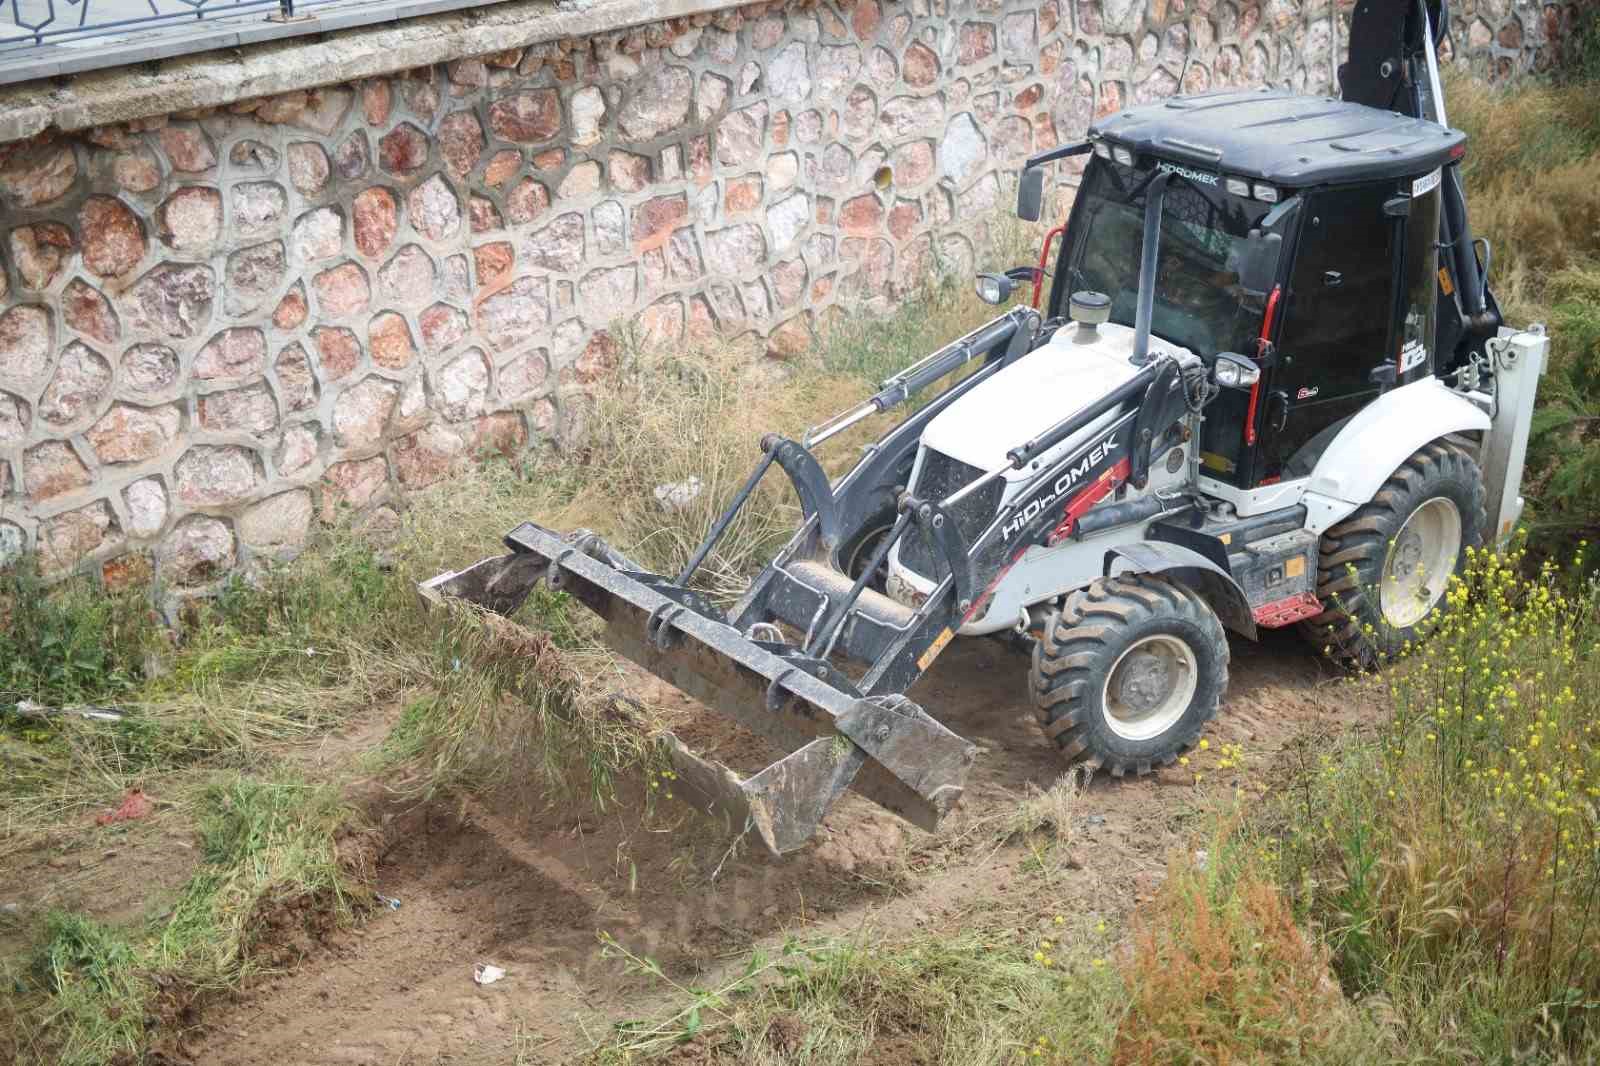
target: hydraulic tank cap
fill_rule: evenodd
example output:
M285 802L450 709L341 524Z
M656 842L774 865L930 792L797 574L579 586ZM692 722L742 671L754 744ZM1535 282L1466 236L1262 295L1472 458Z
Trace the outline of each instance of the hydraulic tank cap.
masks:
M1111 307L1111 301L1106 294L1090 290L1080 290L1072 293L1069 302L1069 317L1079 325L1074 340L1078 343L1092 343L1097 337L1098 325L1109 320Z

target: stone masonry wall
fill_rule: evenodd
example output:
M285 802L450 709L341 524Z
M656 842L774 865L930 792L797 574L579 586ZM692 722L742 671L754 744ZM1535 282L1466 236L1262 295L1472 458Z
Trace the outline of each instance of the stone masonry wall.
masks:
M113 582L154 575L170 590L200 589L253 558L288 556L344 506L391 524L405 492L438 481L471 455L575 438L586 396L616 359L619 321L659 346L713 333L759 335L770 358L791 358L842 304L892 302L939 258L970 267L974 238L1024 156L1082 133L1093 116L1183 90L1268 82L1325 91L1331 74L1329 10L1289 0L1101 0L1064 5L1058 0L807 0L758 4L210 109L0 145L0 564L33 550L46 572L96 566ZM1469 0L1458 15L1454 55L1492 77L1547 66L1569 9Z

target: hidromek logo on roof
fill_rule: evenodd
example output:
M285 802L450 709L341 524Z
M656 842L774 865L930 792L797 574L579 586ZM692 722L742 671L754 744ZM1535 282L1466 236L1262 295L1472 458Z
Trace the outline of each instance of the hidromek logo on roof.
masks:
M1216 186L1220 180L1218 175L1193 170L1170 162L1160 161L1157 166L1160 171L1175 174L1195 182Z

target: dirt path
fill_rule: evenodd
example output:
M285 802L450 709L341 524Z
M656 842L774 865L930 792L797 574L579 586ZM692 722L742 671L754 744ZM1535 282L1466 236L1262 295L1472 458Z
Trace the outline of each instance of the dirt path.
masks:
M521 810L513 803L410 812L389 828L393 844L381 860L379 890L402 901L289 973L259 981L234 1004L210 1011L205 1029L184 1040L177 1054L198 1065L369 1064L564 1062L617 1019L645 1015L658 990L600 956L599 930L678 973L694 974L743 956L754 941L802 928L895 927L934 922L1006 891L1017 854L980 848L924 862L937 843L870 804L850 796L830 817L824 839L784 861L747 851L729 858L725 840L692 823L673 832L663 822L642 822L638 797L628 797L605 817ZM1022 655L994 642L972 641L953 647L914 694L919 702L984 749L962 804L967 820L1008 809L1028 786L1049 787L1060 767L1033 724ZM1158 876L1196 801L1190 773L1215 763L1215 749L1185 768L1136 782L1095 781L1077 807L1078 898L1104 911L1122 911ZM1213 748L1238 743L1262 765L1293 736L1346 729L1363 716L1344 694L1329 690L1329 670L1290 635L1272 634L1262 645L1234 642L1230 698L1209 734ZM735 766L759 757L707 725L718 755ZM474 962L502 965L509 976L482 989L470 979ZM1212 774L1205 787L1232 787L1229 774Z

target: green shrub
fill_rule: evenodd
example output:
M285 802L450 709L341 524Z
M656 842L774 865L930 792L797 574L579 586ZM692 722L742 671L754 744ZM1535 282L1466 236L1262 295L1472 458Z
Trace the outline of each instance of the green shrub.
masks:
M1352 744L1303 776L1290 792L1291 839L1284 882L1303 887L1302 904L1327 931L1335 967L1352 995L1380 995L1394 1007L1414 1043L1442 1055L1455 1040L1489 1062L1518 1049L1538 1049L1545 1060L1600 1051L1594 1008L1600 1000L1600 817L1600 660L1592 654L1600 635L1600 587L1558 574L1550 563L1528 577L1520 549L1505 556L1480 554L1447 592L1450 611L1425 645L1406 654L1381 677L1393 713L1370 743Z
M88 579L76 578L49 588L31 567L24 565L0 571L0 709L23 699L50 706L109 701L126 694L142 680L145 652L159 641L160 626L147 601L136 593L110 593Z

